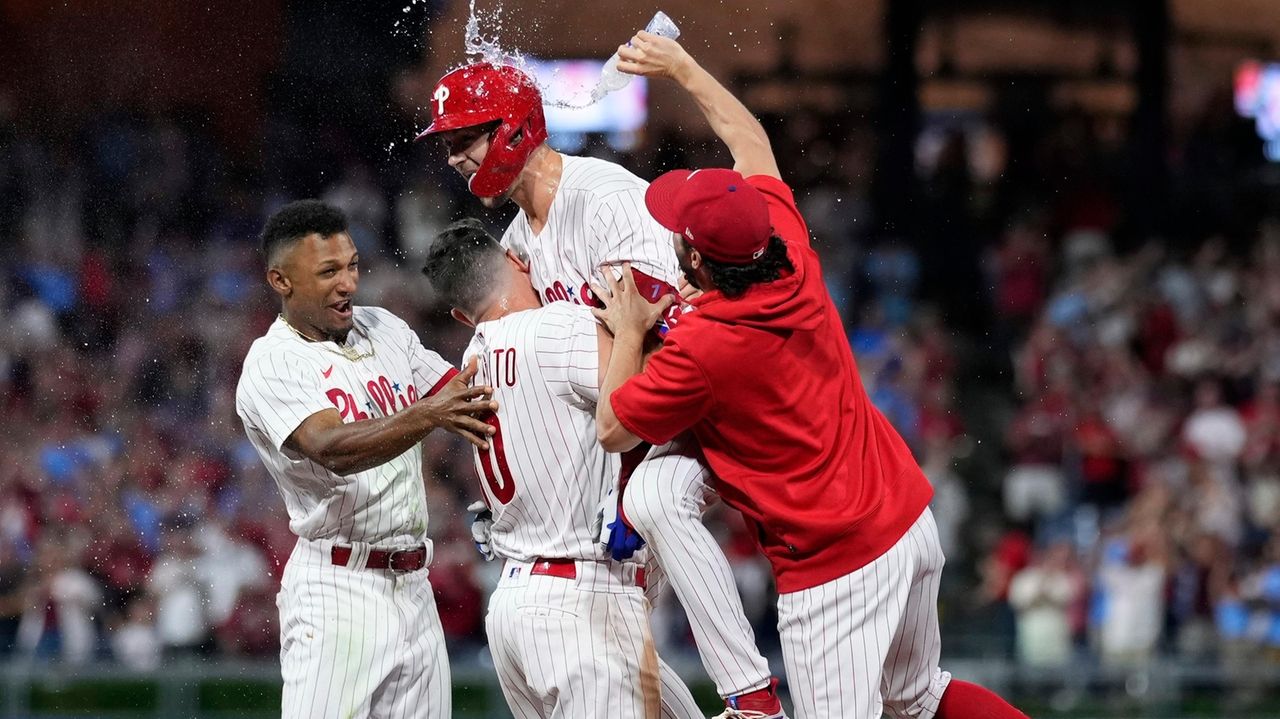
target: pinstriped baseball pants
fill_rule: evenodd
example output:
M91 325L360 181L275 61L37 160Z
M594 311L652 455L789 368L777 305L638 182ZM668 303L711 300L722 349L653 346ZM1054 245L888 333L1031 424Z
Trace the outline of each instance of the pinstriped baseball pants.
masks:
M778 604L780 634L795 719L879 719L883 712L896 719L932 719L951 676L938 668L941 647L937 609L938 588L944 561L932 512L927 508L904 536L885 554L854 572L818 586L780 595Z
M755 645L754 631L747 620L731 568L718 542L702 522L702 513L712 492L708 485L711 475L702 460L700 451L689 436L683 436L668 444L653 449L632 475L624 494L624 509L629 520L645 540L656 563L686 612L703 665L722 697L743 693L769 685L772 676L767 662Z
M655 719L668 716L690 719L703 716L685 686L657 657L649 625L649 604L642 590L634 585L635 565L583 560L576 563L576 579L530 574L531 563L507 561L499 584L490 599L486 622L489 643L502 691L516 719L594 719L600 717L623 719Z
M358 545L348 567L333 565L330 559L331 540L299 540L288 562L277 599L281 620L282 716L286 718L359 717L409 719L448 719L451 715L451 682L443 633L426 569L400 574L391 571L361 568L369 546Z

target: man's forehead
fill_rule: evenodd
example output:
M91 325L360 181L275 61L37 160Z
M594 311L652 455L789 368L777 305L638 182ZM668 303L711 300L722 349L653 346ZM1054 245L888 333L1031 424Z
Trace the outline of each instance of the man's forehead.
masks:
M333 259L345 259L358 253L349 235L345 232L341 232L330 235L322 235L318 233L312 233L303 237L294 244L293 250L309 256L318 261L323 261Z

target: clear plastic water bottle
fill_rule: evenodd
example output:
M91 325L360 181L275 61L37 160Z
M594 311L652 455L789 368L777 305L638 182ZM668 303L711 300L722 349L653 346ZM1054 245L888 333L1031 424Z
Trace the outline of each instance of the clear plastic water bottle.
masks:
M599 82L593 93L597 97L624 87L630 82L633 76L618 70L619 56L615 52L604 65ZM646 26L645 31L665 38L674 39L678 38L680 33L679 28L663 11L658 11Z

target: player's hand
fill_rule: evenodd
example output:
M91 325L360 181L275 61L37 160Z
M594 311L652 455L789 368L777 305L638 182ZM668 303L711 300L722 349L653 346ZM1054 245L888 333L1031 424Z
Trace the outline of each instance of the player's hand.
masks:
M693 60L677 41L641 30L626 45L620 46L617 53L619 57L618 69L627 73L649 77L664 77L678 80L681 73Z
M413 407L423 406L420 411L427 413L433 425L460 436L480 449L487 450L489 446L487 439L495 433L496 429L479 418L496 411L498 407L497 402L492 400L493 388L489 386L469 386L478 371L477 359L473 357L464 369L430 397L420 400Z
M671 294L662 295L652 304L638 291L629 263L623 263L621 279L615 277L612 271L605 270L607 289L593 284L592 290L604 308L592 308L592 312L616 338L629 332L641 338L659 319L675 300Z
M493 516L491 511L483 501L478 500L467 506L467 511L474 514L470 528L471 534L477 550L485 561L492 561L495 557L491 544L491 538L493 522Z

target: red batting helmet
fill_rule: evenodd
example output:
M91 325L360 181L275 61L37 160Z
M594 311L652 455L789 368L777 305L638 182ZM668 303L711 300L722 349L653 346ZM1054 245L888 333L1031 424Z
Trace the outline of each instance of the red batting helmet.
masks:
M548 138L540 91L529 76L515 67L482 62L463 67L446 74L439 82L432 94L432 123L417 139L437 133L500 121L491 139L487 154L477 171L469 180L469 188L473 194L482 197L495 197L505 192L516 179L533 150Z

